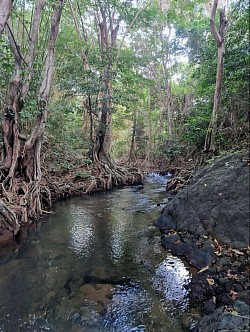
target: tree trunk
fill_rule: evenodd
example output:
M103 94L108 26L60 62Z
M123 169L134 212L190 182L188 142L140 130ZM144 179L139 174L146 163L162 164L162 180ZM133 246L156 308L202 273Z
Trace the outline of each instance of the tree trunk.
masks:
M170 77L169 73L168 66L170 60L169 47L169 43L171 32L171 26L168 24L167 26L169 31L167 36L166 39L166 54L164 55L162 60L165 79L165 91L163 104L164 104L166 115L167 113L168 123L168 135L169 141L171 141L173 137L173 122L171 106L171 94ZM163 29L166 27L162 27L161 34L161 38L165 38L163 36Z
M0 38L1 36L3 31L10 14L11 7L12 7L13 0L1 0L0 3Z
M147 150L147 154L145 159L147 162L151 162L152 156L152 129L151 112L151 102L150 87L148 90L148 113L147 117L148 127L148 135Z
M168 120L168 137L170 141L173 139L173 132L174 128L172 112L171 107L171 100L172 98L171 93L171 89L170 82L167 82L166 85L166 92L167 96L166 101L166 108Z
M134 161L135 157L135 151L134 153L135 147L135 141L136 125L136 113L134 110L133 118L133 122L132 133L130 146L129 157L128 161L131 162L129 161Z
M100 33L99 34L99 40L103 63L106 68L104 72L104 76L102 79L104 82L103 93L101 103L101 115L99 124L96 135L93 152L94 156L94 160L98 167L105 165L109 167L112 166L112 163L110 155L110 145L112 125L112 111L113 107L112 94L112 79L113 51L116 45L117 35L119 29L119 25L114 26L114 14L104 8L100 7L100 13L102 20L99 19L99 15L95 16L98 23Z
M224 36L225 32L226 24L227 23L224 10L220 11L220 28L218 32L215 23L215 17L217 9L218 4L218 0L214 0L211 14L210 23L214 38L216 42L217 46L217 64L216 83L214 97L214 102L213 109L209 126L207 130L204 147L204 151L208 152L209 151L215 151L215 138L217 131L217 122L220 104L223 73L224 65Z
M48 110L49 94L52 82L54 66L55 52L55 43L57 38L61 16L63 4L64 0L58 0L55 4L51 19L51 24L47 55L44 70L43 78L40 89L38 94L37 109L37 119L36 124L33 129L29 139L26 143L24 147L23 155L22 159L24 172L27 180L32 184L32 189L38 196L39 184L42 176L41 165L41 148L44 136L44 131L47 120L48 114ZM40 213L41 214L41 209L38 209Z
M54 7L51 18L51 25L48 48L43 78L38 96L37 107L37 120L30 137L25 144L19 133L19 114L23 106L23 100L20 98L27 95L29 88L29 81L32 76L34 53L40 19L36 15L40 16L45 2L44 0L38 0L36 6L33 17L29 43L29 49L25 60L29 59L28 68L27 81L23 85L21 78L21 61L23 59L16 44L12 39L13 35L9 26L10 34L10 42L16 62L16 67L15 74L10 82L8 92L2 112L2 117L3 135L5 158L0 168L4 171L5 177L2 183L2 195L6 202L12 206L8 208L16 218L9 217L11 215L5 207L1 200L0 203L0 214L6 214L6 219L13 222L13 228L18 229L16 225L23 224L42 215L43 211L42 202L42 191L48 196L49 208L50 206L50 195L47 188L41 188L40 181L42 176L40 155L46 121L47 121L49 92L51 84L54 64L54 53L55 43L59 29L59 24L62 10L63 0L59 0L54 3ZM0 223L0 227L5 226Z
M7 170L11 169L7 178L13 178L17 165L17 159L20 153L20 147L24 142L20 142L19 123L19 115L22 109L29 90L29 84L33 75L33 66L35 49L38 33L42 11L45 4L45 0L38 0L36 3L30 30L28 50L24 60L26 68L24 71L25 75L25 83L21 80L22 64L23 58L20 53L18 46L14 40L10 22L8 25L8 32L9 40L13 54L15 58L15 72L9 84L7 95L2 111L2 136L4 144L4 160L0 168L1 169Z

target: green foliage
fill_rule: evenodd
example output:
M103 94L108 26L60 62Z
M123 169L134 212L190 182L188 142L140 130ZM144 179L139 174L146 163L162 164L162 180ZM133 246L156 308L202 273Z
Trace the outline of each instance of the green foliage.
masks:
M6 40L5 41L3 35L1 40L0 38L0 60L1 58L0 65L0 97L3 98L7 88L6 82L8 82L13 72L14 66L14 62L12 54L9 46Z
M77 19L81 34L88 38L79 38L75 29L69 6L66 2L56 49L56 67L45 144L47 155L51 168L66 168L88 163L89 132L83 132L83 113L90 109L98 115L105 90L105 80L108 68L112 86L112 103L113 129L112 154L118 158L128 156L131 142L134 119L136 119L135 134L135 154L138 159L146 156L150 128L153 147L153 158L173 160L187 150L202 150L205 136L213 107L213 98L216 78L217 50L209 23L209 19L204 13L203 1L191 0L187 1L171 0L168 11L163 12L158 2L154 2L142 11L126 36L116 67L113 63L124 34L137 14L146 5L146 1L135 2L131 0L81 0L77 2L72 0L73 9ZM219 149L230 148L244 138L247 124L247 111L249 107L249 6L248 1L243 0L234 11L227 27L225 39L225 63L218 133L216 139ZM39 89L48 36L47 28L51 11L48 2L43 14L36 52L34 71L29 93L24 103L24 107L21 113L21 128L26 134L31 131L37 111L37 93ZM107 15L109 8L115 9L114 24L120 24L116 47L110 47L105 51L100 50L100 27L94 18L100 9L100 4ZM24 10L22 4L18 1L12 13L13 32L21 51L25 56L28 37L27 33L32 15L32 5ZM0 41L0 95L2 105L8 86L8 82L14 71L14 58L7 38L5 34ZM166 100L166 81L171 86L170 107L174 129L173 138L169 140ZM84 70L81 57L82 50L88 57L88 69ZM22 71L23 78L28 72L24 65ZM168 41L169 25L173 31ZM94 129L99 119L94 116ZM188 96L190 103L185 106L185 101ZM69 154L73 158L64 158ZM164 72L164 64L168 69Z
M200 150L202 149L204 145L204 141L206 133L210 120L210 111L212 106L210 102L206 104L200 103L194 107L190 113L186 118L183 125L183 130L181 139L185 142L185 141L190 145Z

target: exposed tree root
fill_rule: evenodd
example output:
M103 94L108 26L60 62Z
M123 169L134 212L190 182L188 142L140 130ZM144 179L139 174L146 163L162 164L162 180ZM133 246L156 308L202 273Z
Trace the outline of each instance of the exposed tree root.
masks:
M20 226L15 214L9 207L1 198L0 200L0 228L9 230L9 231L13 232L14 235L16 235L20 228Z
M5 181L3 171L0 175L2 182L0 189L2 189L0 193L0 236L3 231L7 230L15 236L21 227L25 225L29 225L33 223L44 215L50 213L53 201L79 195L90 194L96 191L109 190L115 187L139 183L143 183L144 174L135 168L128 169L123 166L119 166L114 163L108 165L102 162L91 165L91 169L83 169L81 174L78 169L74 170L70 170L65 174L51 175L44 173L45 174L40 181L31 181L28 184L23 178L17 177Z
M106 190L110 190L114 186L120 186L132 184L137 183L142 183L144 178L143 174L139 170L135 170L131 171L122 166L119 166L110 158L106 156L102 160L95 155L95 164L99 171L99 177L101 184L102 189Z

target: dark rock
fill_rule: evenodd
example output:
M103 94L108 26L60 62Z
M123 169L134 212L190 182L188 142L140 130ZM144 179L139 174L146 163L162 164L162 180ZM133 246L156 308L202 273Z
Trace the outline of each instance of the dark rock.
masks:
M245 290L238 293L238 295L237 299L241 301L246 303L246 304L250 305L250 290L248 289L249 290Z
M143 189L145 187L142 185L138 185L136 186L135 186L131 189L135 192L136 192Z
M190 263L197 268L201 269L207 266L211 266L215 260L216 258L216 257L212 248L206 247L205 247L198 249L199 248L195 248L188 257L187 257Z
M232 305L234 301L232 299L228 294L222 293L223 294L219 294L217 297L217 303L220 305Z
M235 291L239 293L240 292L244 291L244 287L240 284L236 284L235 287Z
M162 239L164 238L165 239L165 243L173 243L177 241L180 241L180 236L177 234L173 234L175 235L164 235L163 234Z
M181 242L177 244L175 250L175 254L179 256L189 257L189 256L194 249L194 245L192 244Z
M192 330L192 332L210 332L215 331L213 332L219 331L224 332L228 331L233 332L249 332L249 307L244 303L240 301L236 301L232 307L230 308L221 307L215 310L213 313L202 318L198 323Z
M186 258L190 256L193 251L195 250L195 246L191 243L186 243L182 241L181 237L177 234L175 235L163 235L161 239L161 242L164 247L170 250L171 250L172 253L178 256L182 256L186 257Z
M213 313L216 309L216 305L213 299L210 299L210 300L206 302L203 308L203 310L204 314L208 315Z
M208 283L205 276L199 276L197 275L193 277L190 284L190 295L191 301L195 303L199 303L203 301L206 301L211 298L211 287Z
M232 281L229 282L224 285L225 292L226 291L228 293L232 290L234 289L234 282Z
M216 239L223 244L240 248L249 246L249 172L247 164L242 158L241 154L233 154L222 158L207 166L202 170L191 180L190 184L175 196L172 200L168 202L155 224L162 230L171 229L176 229L179 231L187 231L200 237L204 235L209 235Z
M190 238L185 237L181 239L186 243L191 244L192 243L192 239Z

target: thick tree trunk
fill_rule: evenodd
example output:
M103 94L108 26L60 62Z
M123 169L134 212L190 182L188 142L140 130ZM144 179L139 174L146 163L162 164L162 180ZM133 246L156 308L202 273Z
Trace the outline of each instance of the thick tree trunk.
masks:
M110 91L105 91L107 92L103 95L104 100L102 104L101 115L99 124L98 128L94 145L94 160L98 165L98 161L109 165L111 161L110 156L110 145L112 125L111 105L110 98L111 98Z
M2 201L0 201L0 212L7 220L12 221L13 229L17 229L17 225L26 223L30 220L35 219L43 213L42 198L42 190L48 197L47 203L50 205L50 195L48 189L41 187L40 182L42 175L40 157L45 125L47 120L49 92L51 87L54 64L54 55L55 43L59 29L59 24L62 10L63 0L59 0L54 3L54 7L51 18L51 25L48 48L43 78L38 96L37 107L37 120L30 137L24 145L19 133L19 113L23 106L22 96L26 96L29 89L29 81L32 76L34 53L40 19L34 13L33 20L34 24L31 29L29 49L26 57L28 68L27 81L22 85L20 71L21 73L21 56L16 44L9 38L16 61L16 69L15 74L9 85L7 97L2 112L3 139L4 141L5 159L0 168L4 171L5 176L2 182L2 196L6 203L12 205L6 209ZM36 6L35 12L40 17L45 0L38 0ZM0 227L4 227L3 222Z
M12 7L13 0L1 0L0 3L0 38L1 36L3 31L10 14L11 7Z
M28 49L24 62L26 67L23 71L25 74L25 83L21 80L22 64L23 59L18 47L13 37L13 33L11 30L10 21L8 27L8 32L10 44L15 58L15 73L13 77L10 81L6 98L2 111L2 136L4 144L4 160L0 168L6 170L6 171L10 169L8 178L12 178L17 167L17 159L20 154L20 146L23 145L22 138L20 141L19 124L19 115L22 109L29 90L29 84L33 75L33 66L35 49L38 33L42 11L45 4L45 0L38 0L36 3L31 25Z
M23 168L26 178L32 185L32 189L30 193L31 197L35 198L39 197L39 186L42 175L41 166L41 148L44 136L44 131L46 123L47 123L48 111L49 94L52 82L54 68L55 50L55 43L57 38L62 10L64 0L58 0L55 4L51 19L50 37L49 38L48 51L44 71L43 78L38 96L37 109L37 119L36 124L32 131L30 137L25 144L22 158ZM36 203L35 213L38 214L42 212L41 207Z
M105 67L106 68L103 75L104 89L101 102L101 115L99 125L97 130L96 137L93 150L94 160L97 165L100 169L104 166L111 167L113 163L110 156L110 149L112 125L112 111L113 107L112 82L113 56L113 51L116 45L117 35L119 29L119 25L114 26L114 13L100 6L100 12L96 15L96 19L98 23L99 31L99 38L100 48L102 55L102 60Z
M12 165L16 165L16 154L19 154L19 134L18 121L19 113L22 108L20 98L22 86L20 74L17 72L11 80L9 84L7 95L2 111L2 137L4 145L3 147L4 159L0 167L0 168L6 172L8 172Z
M217 45L217 64L216 83L214 97L214 102L213 109L209 126L207 130L204 147L205 152L211 151L215 151L215 138L217 131L217 122L220 104L223 73L224 65L224 36L225 32L226 24L227 23L224 10L220 11L220 28L218 32L215 23L215 17L217 9L218 4L218 0L214 0L211 14L210 23L211 29L215 40Z

